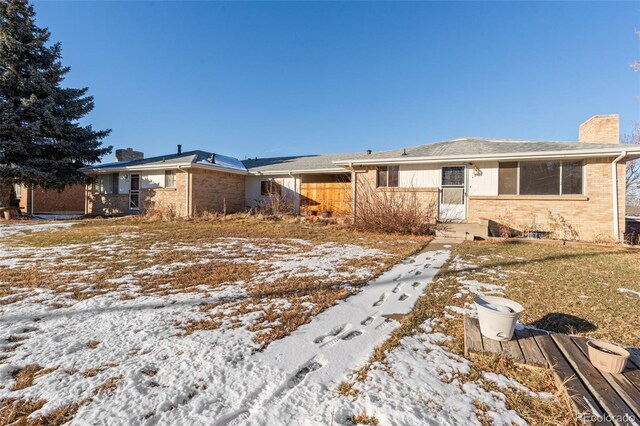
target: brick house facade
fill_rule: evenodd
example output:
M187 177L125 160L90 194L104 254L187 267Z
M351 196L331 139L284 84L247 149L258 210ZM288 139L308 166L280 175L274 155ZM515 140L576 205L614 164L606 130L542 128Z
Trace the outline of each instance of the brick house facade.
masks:
M434 209L433 217L441 222L486 223L495 222L517 231L556 232L559 228L576 239L589 240L622 239L625 227L625 176L626 162L640 157L640 146L619 145L619 118L616 114L591 117L578 128L579 142L568 142L464 138L390 151L240 160L201 151L196 151L146 159L139 158L142 154L132 150L119 150L121 161L84 170L94 181L86 190L87 214L132 214L154 207L172 208L180 216L190 216L208 211L233 212L260 205L274 195L268 190L275 187L294 204L295 213L318 214L317 209L300 207L317 206L324 210L336 209L357 219L358 200L366 199L363 190L379 194L415 197L423 208ZM322 194L315 200L311 194Z

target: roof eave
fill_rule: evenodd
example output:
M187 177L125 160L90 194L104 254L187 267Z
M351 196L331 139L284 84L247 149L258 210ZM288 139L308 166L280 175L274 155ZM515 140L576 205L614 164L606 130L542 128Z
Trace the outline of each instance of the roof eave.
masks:
M253 171L249 169L248 172L249 175L257 176L266 175L279 175L302 174L307 174L330 173L345 173L345 169L341 167L334 168L312 169L302 169L280 170L255 170Z
M393 164L430 163L452 162L486 160L507 160L557 158L584 158L617 156L626 151L628 157L640 157L640 147L630 147L629 149L621 148L610 150L606 149L592 150L560 151L552 151L529 153L515 153L493 154L443 156L419 157L399 157L391 158L363 159L344 160L332 161L335 165L346 167L354 165Z
M127 172L138 171L161 170L167 170L185 168L198 168L223 172L246 175L247 171L218 166L211 164L209 165L190 162L185 162L183 163L157 164L133 166L111 167L103 167L83 168L79 170L86 174L95 173L99 174L104 173Z

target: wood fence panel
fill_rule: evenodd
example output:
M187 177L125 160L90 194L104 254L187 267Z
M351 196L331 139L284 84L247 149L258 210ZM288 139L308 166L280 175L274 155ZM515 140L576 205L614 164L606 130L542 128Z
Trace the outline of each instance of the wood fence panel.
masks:
M350 201L351 195L351 182L333 182L331 183L301 183L301 199L300 203L302 211L306 213L315 212L330 211L335 216L348 215L351 211L351 205Z

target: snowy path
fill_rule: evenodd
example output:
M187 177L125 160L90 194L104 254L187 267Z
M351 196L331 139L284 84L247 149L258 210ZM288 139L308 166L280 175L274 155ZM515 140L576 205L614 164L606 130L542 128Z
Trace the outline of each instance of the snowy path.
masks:
M406 259L366 286L362 292L327 310L287 337L271 344L265 352L257 355L255 361L265 367L288 372L288 379L274 388L268 387L247 397L240 407L220 420L218 424L234 425L239 424L273 424L274 417L283 424L296 424L296 417L304 425L306 420L298 416L303 415L296 406L330 411L330 400L335 398L335 389L348 375L364 365L372 354L375 347L382 343L400 323L387 317L409 313L417 300L451 254L452 243L433 241L426 251Z

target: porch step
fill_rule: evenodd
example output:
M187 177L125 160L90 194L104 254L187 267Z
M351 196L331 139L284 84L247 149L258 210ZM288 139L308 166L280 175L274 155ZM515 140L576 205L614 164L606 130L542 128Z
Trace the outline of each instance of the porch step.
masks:
M472 223L441 222L437 224L436 231L436 236L448 238L453 238L468 239L472 240L476 237L484 239L488 237L488 224Z

